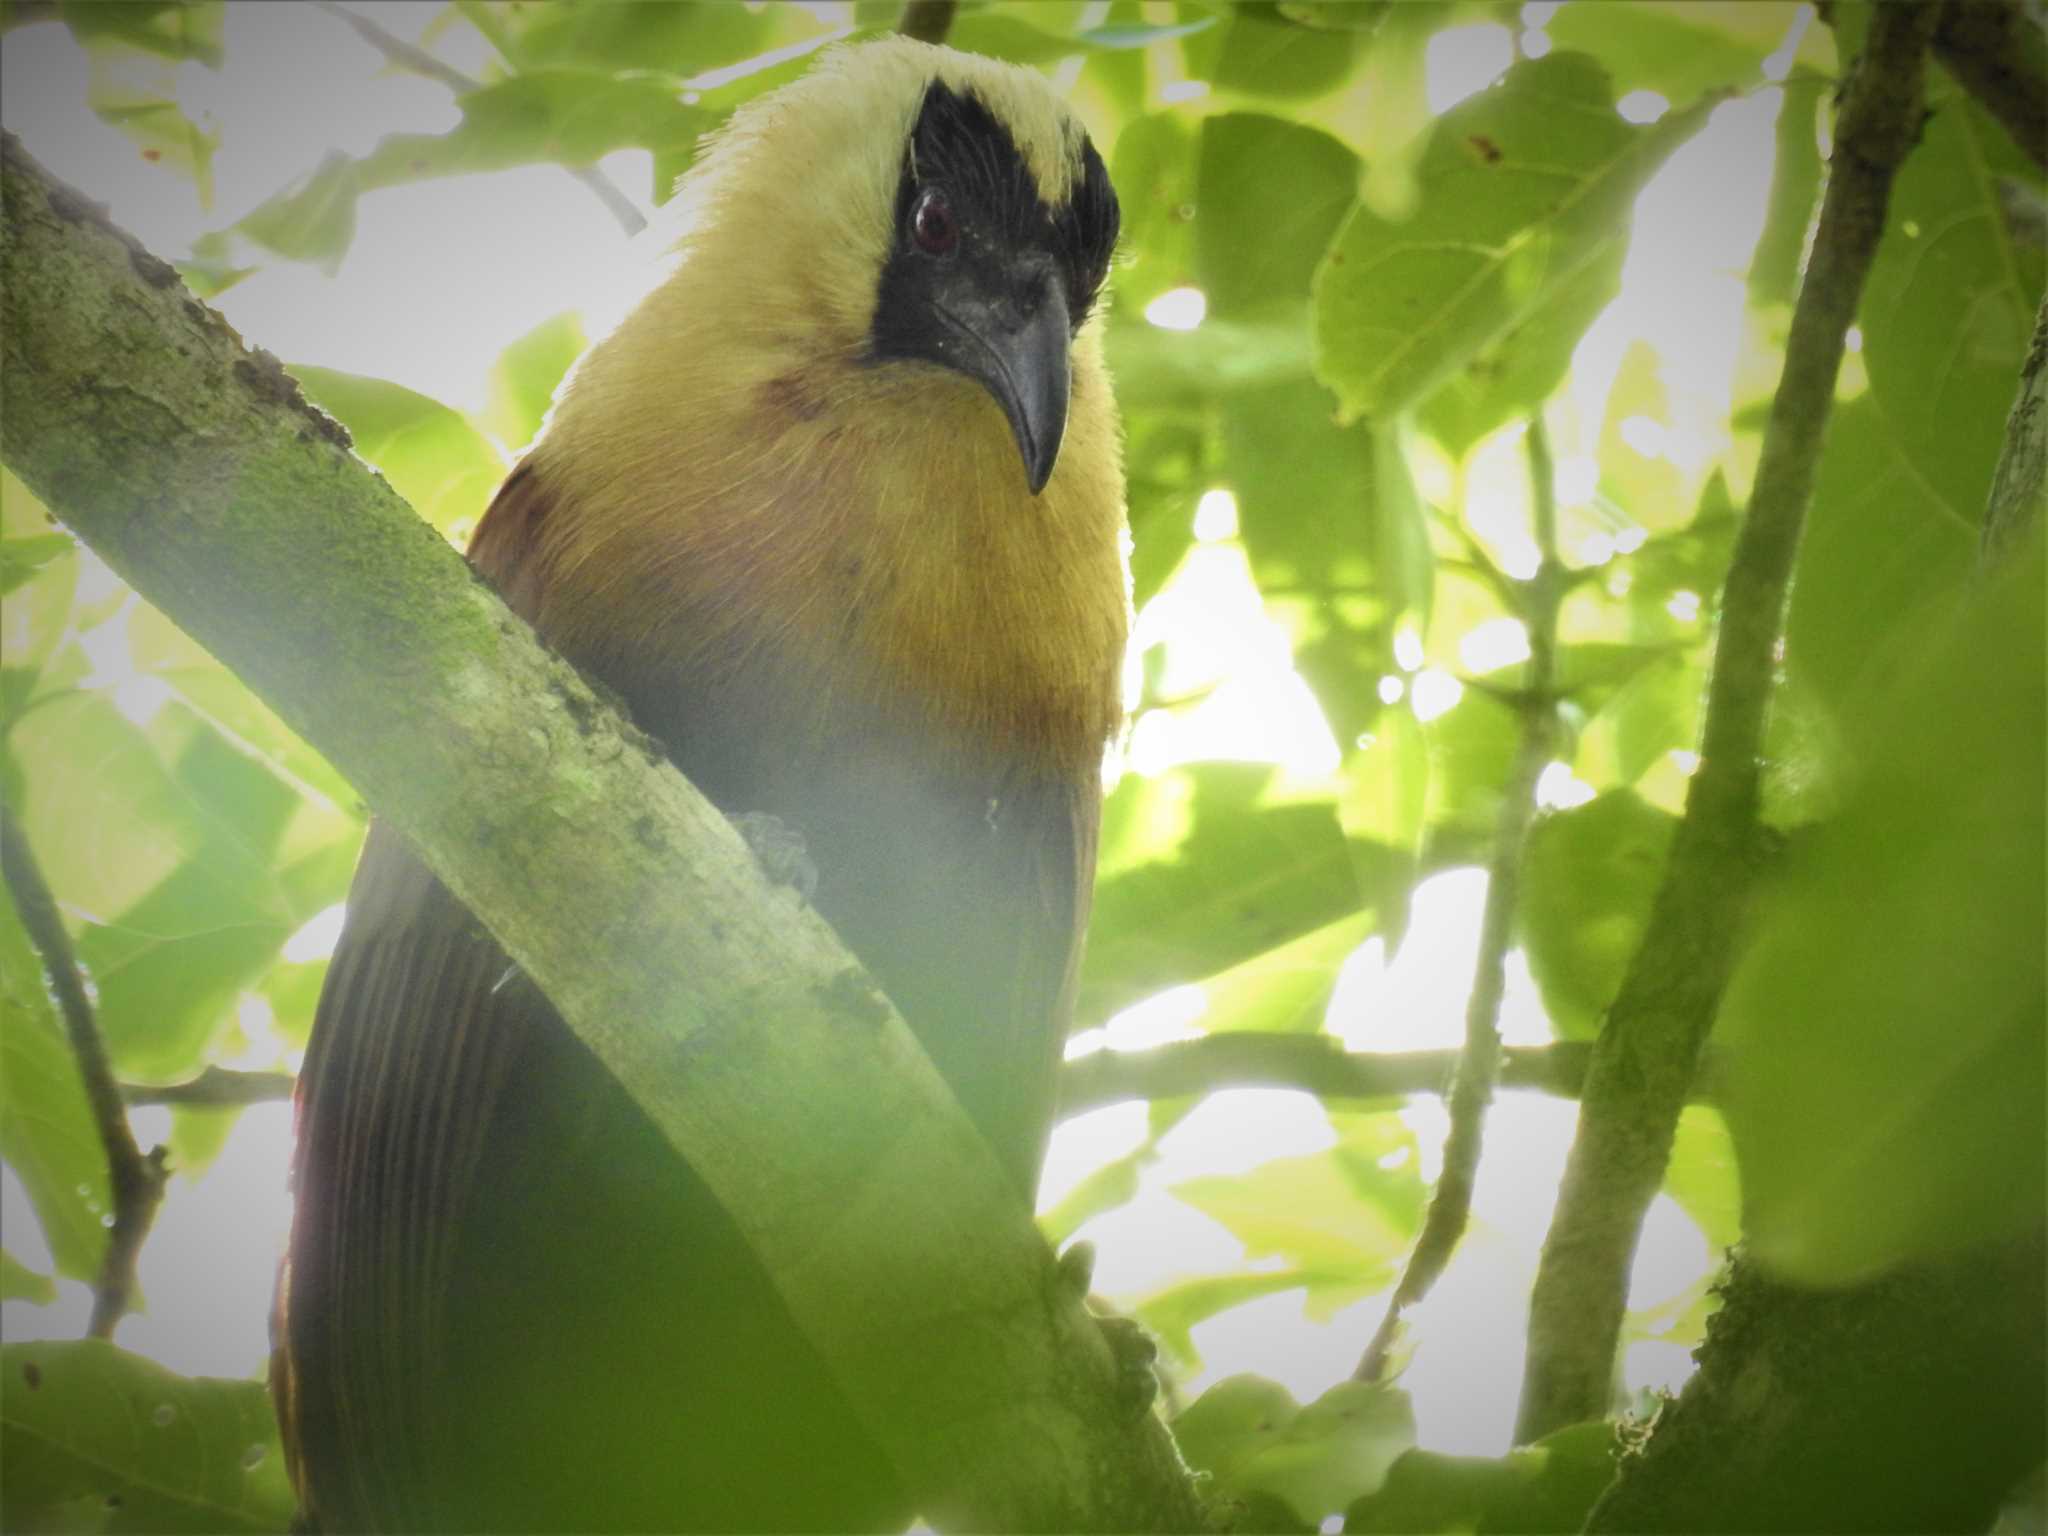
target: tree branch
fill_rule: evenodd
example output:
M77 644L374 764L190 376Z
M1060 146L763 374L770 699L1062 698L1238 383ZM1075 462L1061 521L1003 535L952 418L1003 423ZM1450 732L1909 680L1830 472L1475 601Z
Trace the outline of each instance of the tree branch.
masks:
M1731 1530L1874 1531L1985 1530L2017 1481L2039 1465L2045 1439L2043 1381L2048 1372L2048 1253L2041 1229L2013 1240L1899 1267L1871 1282L1822 1292L1779 1281L1740 1256L1720 1288L1722 1303L1697 1354L1698 1370L1591 1512L1585 1529L1596 1532ZM1981 575L1988 575L2038 529L2048 478L2048 301L2044 301L2011 414L1987 510ZM1760 1395L1749 1384L1762 1378L1772 1389Z
M1884 224L1891 180L1919 134L1928 38L1940 13L1932 6L1875 6L1868 45L1848 84L1839 114L1831 171L1809 266L1794 311L1781 381L1769 415L1753 492L1727 577L1706 710L1702 756L1646 931L1592 1054L1575 1139L1532 1296L1528 1362L1515 1433L1520 1443L1607 1412L1629 1270L1644 1214L1659 1187L1676 1126L1733 961L1736 935L1752 887L1758 838L1759 763L1785 599L1844 346Z
M313 0L319 9L339 18L394 65L442 82L460 95L480 89L483 84L430 53L333 0ZM640 233L647 227L647 220L611 179L596 165L562 167L566 172L594 192L629 238Z
M957 0L907 0L897 30L904 36L932 44L944 44L957 11Z
M1932 49L1950 74L2006 129L2020 149L2048 170L2048 59L2040 26L2013 0L1946 0L1932 42Z
M1204 1522L1199 1502L1164 1430L1150 1414L1133 1415L1107 1340L1073 1293L1002 1171L888 1000L797 893L766 878L724 816L511 612L442 539L348 452L346 433L306 403L285 371L182 289L173 270L45 172L7 135L0 148L0 458L107 563L238 674L343 773L491 932L725 1206L791 1312L935 1525L991 1529L1193 1529Z
M291 1098L296 1086L293 1074L282 1072L237 1071L209 1065L197 1077L178 1083L159 1085L120 1084L120 1098L130 1106L161 1105L203 1108L230 1108Z
M1444 1093L1454 1079L1460 1056L1455 1051L1353 1052L1327 1035L1283 1035L1233 1031L1137 1051L1099 1051L1075 1060L1062 1069L1060 1115L1066 1119L1115 1102L1182 1097L1244 1087L1294 1088L1326 1098L1373 1099L1399 1095ZM1576 1097L1592 1047L1582 1042L1562 1042L1542 1047L1512 1047L1502 1050L1497 1086ZM1705 1075L1694 1097L1703 1100L1710 1094Z
M26 934L42 962L62 1017L108 1166L112 1211L87 1336L110 1341L118 1323L129 1310L136 1286L135 1263L161 1203L165 1176L162 1148L143 1155L134 1138L98 1030L91 1000L55 901L12 807L0 800L0 869Z
M1406 1308L1424 1299L1443 1272L1467 1226L1482 1146L1485 1118L1500 1070L1502 1050L1498 1027L1528 831L1535 814L1535 785L1553 750L1555 726L1556 627L1565 574L1557 556L1554 464L1541 411L1529 423L1526 436L1538 570L1516 597L1529 637L1530 657L1522 690L1520 737L1498 812L1463 1047L1448 1101L1449 1126L1441 1171L1415 1248L1389 1300L1387 1309L1353 1374L1356 1381L1382 1380Z
M1443 1092L1455 1075L1458 1054L1447 1050L1388 1053L1352 1052L1325 1035L1282 1035L1234 1031L1137 1051L1097 1051L1062 1068L1059 1116L1067 1119L1117 1102L1199 1095L1242 1087L1295 1088L1327 1098L1373 1098ZM249 1072L209 1067L193 1079L165 1085L121 1084L120 1097L131 1106L235 1107L290 1098L296 1079L284 1072ZM1561 1042L1543 1047L1509 1047L1502 1052L1497 1086L1576 1098L1591 1049L1589 1042ZM1711 1100L1710 1069L1701 1073L1693 1098L1701 1103Z

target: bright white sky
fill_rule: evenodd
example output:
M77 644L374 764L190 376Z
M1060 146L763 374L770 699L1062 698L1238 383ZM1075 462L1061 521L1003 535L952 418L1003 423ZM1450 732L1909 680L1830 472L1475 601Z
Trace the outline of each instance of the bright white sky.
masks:
M377 192L360 201L358 233L337 284L312 269L276 262L215 301L245 335L285 359L385 377L467 409L482 405L489 366L508 341L567 308L604 320L643 281L650 235L632 249L592 194L557 168L538 167ZM142 162L132 143L89 113L87 60L59 25L24 27L0 46L0 95L6 123L54 173L109 203L113 218L166 256L238 217L335 148L361 154L386 131L443 132L458 120L444 85L392 72L348 27L305 6L230 5L225 75L188 65L176 73L179 98L220 132L216 206L202 210L189 182ZM1639 338L1661 353L1671 419L1635 425L1632 442L1695 468L1725 451L1729 392L1743 326L1743 275L1760 226L1779 93L1767 89L1725 106L1642 197L1623 293L1582 344L1557 430L1564 504L1595 496L1591 452L1621 355ZM1472 1234L1428 1305L1414 1315L1417 1355L1407 1374L1425 1445L1487 1455L1506 1447L1519 1378L1527 1289L1572 1130L1570 1104L1508 1094L1493 1109L1488 1140L1515 1153L1484 1160ZM272 1265L289 1214L283 1181L290 1116L277 1105L248 1112L212 1174L175 1182L142 1271L151 1312L124 1323L121 1341L184 1371L239 1375L261 1369ZM1140 621L1141 640L1172 637L1177 664L1220 684L1200 710L1142 721L1131 754L1140 772L1197 756L1258 756L1310 779L1334 768L1338 750L1249 583L1228 495L1205 500L1188 568ZM1180 1179L1327 1147L1335 1139L1319 1103L1301 1094L1244 1091L1216 1096L1172 1134L1133 1204L1084 1229L1099 1245L1098 1288L1126 1302L1174 1279L1242 1263L1238 1241L1167 1192ZM1347 967L1330 1015L1333 1030L1362 1050L1457 1044L1485 876L1456 870L1418 891L1414 924L1395 957L1375 938ZM1371 1298L1322 1325L1306 1320L1298 1291L1242 1307L1195 1330L1205 1365L1186 1393L1237 1370L1274 1376L1306 1401L1347 1376L1384 1304ZM1528 540L1520 451L1505 437L1467 467L1472 523L1513 569ZM1693 1223L1660 1198L1634 1278L1638 1305L1675 1297L1698 1280L1712 1259ZM1045 1204L1142 1135L1142 1108L1103 1109L1059 1128L1046 1171ZM1510 58L1507 29L1489 24L1444 33L1429 50L1429 103L1437 111L1484 85ZM1425 715L1456 705L1456 682L1425 659L1468 668L1527 644L1517 630L1468 636L1462 658L1424 658L1416 642L1383 687ZM57 1307L6 1306L8 1338L74 1335L84 1324L85 1287L66 1282ZM1517 952L1502 1027L1510 1043L1549 1038L1535 990ZM1113 1032L1125 1048L1177 1033L1202 1006L1197 989ZM2 1183L9 1250L38 1268L48 1260L13 1174ZM1631 1384L1671 1384L1690 1369L1681 1349L1643 1345L1626 1362ZM603 164L620 189L649 212L649 157L624 151ZM1444 1126L1440 1102L1420 1098L1406 1112L1432 1177ZM354 8L411 37L438 7L374 0ZM438 51L458 68L481 70L483 43L456 26ZM1181 328L1200 322L1199 294L1160 307L1155 321ZM1568 800L1574 780L1559 764L1545 782ZM145 1142L164 1133L163 1116L137 1113ZM1630 98L1625 115L1652 118L1662 102ZM1589 546L1567 556L1595 564L1606 554ZM1548 39L1529 30L1524 51L1543 52Z

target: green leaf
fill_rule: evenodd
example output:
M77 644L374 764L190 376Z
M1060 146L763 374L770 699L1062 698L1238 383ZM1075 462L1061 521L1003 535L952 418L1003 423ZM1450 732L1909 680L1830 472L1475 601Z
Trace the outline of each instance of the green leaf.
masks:
M1593 1039L1640 943L1654 897L1660 885L1677 821L1625 788L1603 794L1583 806L1546 815L1531 828L1526 847L1518 919L1519 934L1549 1018L1563 1039Z
M1606 74L1583 54L1556 53L1516 64L1499 84L1460 103L1438 120L1420 164L1421 201L1411 219L1394 223L1361 204L1350 215L1315 279L1317 371L1338 392L1347 415L1386 415L1419 401L1488 347L1577 289L1586 271L1624 241L1634 196L1673 151L1704 123L1710 101L1637 129L1615 114Z
M1131 561L1134 605L1140 608L1163 587L1193 543L1193 509L1208 481L1209 440L1194 412L1147 412L1128 423L1126 451L1126 487L1133 546Z
M1287 1267L1319 1278L1308 1293L1312 1309L1325 1316L1393 1281L1421 1220L1423 1195L1411 1133L1390 1115L1350 1114L1338 1117L1339 1144L1325 1152L1270 1160L1244 1175L1198 1177L1173 1186L1173 1196L1222 1224L1245 1244L1249 1260L1278 1255Z
M1128 259L1116 267L1113 292L1118 308L1137 311L1162 292L1195 281L1193 246L1196 217L1197 136L1185 115L1169 111L1140 117L1126 124L1116 139L1110 165L1121 212L1120 250Z
M1427 803L1430 766L1427 737L1406 706L1391 706L1380 712L1364 740L1344 758L1340 818L1347 834L1400 852L1411 859L1421 852Z
M1806 241L1814 219L1823 176L1817 131L1819 107L1832 82L1812 73L1798 73L1784 83L1782 106L1776 123L1773 174L1767 198L1765 220L1748 275L1748 294L1752 305L1790 305L1795 299Z
M1105 1212L1128 1204L1139 1192L1139 1179L1144 1165L1155 1156L1156 1136L1149 1136L1138 1148L1114 1159L1087 1175L1055 1205L1037 1215L1037 1222L1048 1243L1056 1247L1065 1243L1088 1221Z
M1240 1375L1218 1382L1174 1421L1175 1439L1191 1468L1214 1477L1216 1491L1226 1497L1262 1494L1279 1500L1308 1527L1378 1489L1396 1459L1414 1444L1415 1426L1409 1396L1398 1388L1358 1382L1343 1382L1306 1407L1299 1407L1283 1386L1256 1376Z
M8 736L9 751L22 777L23 797L19 804L26 830L52 889L65 906L105 917L125 910L170 873L202 842L203 833L187 795L174 782L146 735L119 714L106 694L74 692L47 701L15 722Z
M7 1383L0 1410L7 1448L5 1523L9 1529L38 1529L57 1506L90 1498L105 1512L104 1532L285 1532L293 1522L294 1507L267 1390L261 1382L182 1377L100 1341L15 1343L0 1347L0 1378Z
M117 5L98 0L64 0L60 14L75 38L83 45L116 44L171 60L192 59L217 69L224 63L223 39L225 7L219 0L125 0Z
M193 179L201 207L211 207L213 198L212 163L220 144L219 136L200 128L173 98L124 83L116 74L96 68L88 97L95 114L135 143L145 161L179 171ZM118 4L104 7L115 11L124 7Z
M207 301L231 288L258 269L253 266L238 264L235 258L235 240L229 230L215 230L202 235L192 242L188 259L175 263L181 276L196 297Z
M508 42L524 72L554 66L585 66L604 71L660 71L680 77L734 64L767 50L777 42L779 6L626 4L619 0L569 6L515 7L507 14Z
M1640 669L1606 701L1581 733L1575 764L1576 774L1600 789L1624 789L1642 784L1651 771L1673 751L1696 749L1706 680L1704 657L1698 653L1666 651Z
M1309 378L1235 392L1220 403L1225 472L1239 499L1241 534L1259 589L1295 631L1295 661L1340 742L1369 730L1379 708L1375 688L1388 667L1394 627L1405 612L1427 613L1432 575L1422 517L1396 437L1360 425L1340 426L1332 418L1328 395Z
M643 147L667 159L688 158L699 135L719 119L710 109L684 104L677 82L637 73L623 76L592 68L557 67L533 70L457 96L463 120L446 135L392 134L361 160L355 174L363 191L439 176L496 170L542 161L583 167L620 148ZM619 10L661 11L669 7L620 5Z
M1278 117L1247 112L1209 117L1202 123L1193 219L1195 270L1212 316L1254 318L1287 302L1305 302L1317 265L1355 199L1360 171L1358 156L1331 135Z
M17 1174L36 1211L58 1274L87 1281L96 1279L106 1241L100 1215L110 1209L107 1164L75 1061L48 993L43 968L22 927L10 897L0 894L0 1156Z
M1240 1032L1312 1034L1320 1031L1343 964L1376 928L1376 914L1358 911L1210 977L1202 983L1208 1003L1199 1025L1207 1033Z
M484 424L507 448L518 450L533 441L563 377L588 344L579 319L574 312L566 312L545 321L506 347L494 364L489 383L489 399Z
M495 447L460 413L424 395L388 381L297 364L291 370L313 402L349 428L357 452L377 468L426 521L446 533L482 515L506 470Z
M2039 193L2043 179L2008 134L1938 70L1928 80L1930 112L1914 151L1901 166L1891 193L1887 237L1880 243L1864 292L1861 315L1871 392L1892 440L1916 474L1965 524L1979 522L2044 284L2044 250L2038 240L2018 240L2003 213L1999 184L2005 178Z
M947 34L948 45L965 51L1020 64L1038 66L1055 63L1061 59L1084 51L1085 45L1079 38L1035 25L1014 15L987 8L961 13Z
M1213 15L1199 15L1180 22L1153 24L1104 25L1084 30L1076 34L1078 39L1095 48L1116 51L1148 48L1154 44L1197 34L1217 24L1219 18Z
M279 845L300 798L260 761L238 751L181 706L170 705L155 723L194 837L188 857L164 879L108 922L87 927L78 942L78 953L98 987L100 1030L122 1072L155 1080L171 1080L203 1066L202 1050L229 1013L237 996L259 978L310 908L294 903L276 866Z
M4 1250L0 1250L0 1300L21 1300L37 1305L45 1305L57 1299L57 1290L52 1278L29 1268Z
M1615 1478L1615 1427L1607 1421L1593 1421L1566 1427L1498 1459L1454 1456L1419 1449L1411 1450L1392 1465L1382 1489L1346 1510L1346 1532L1407 1536L1417 1532L1556 1533L1560 1536L1581 1530L1593 1505Z
M170 1165L180 1176L195 1180L203 1176L219 1156L242 1113L241 1106L223 1108L177 1106L172 1109L170 1131L166 1140Z
M1170 331L1117 313L1106 330L1105 345L1121 408L1135 418L1146 411L1175 406L1197 408L1239 392L1274 388L1284 383L1309 382L1309 338L1304 316L1294 307L1248 321L1210 320L1191 331Z
M1741 1161L1747 1237L1756 1255L1802 1283L1838 1284L2036 1224L2048 1192L2048 1130L2041 1101L2048 977L2041 936L2048 928L2048 640L2040 537L1994 583L1959 593L1964 609L1917 625L1916 645L1873 716L1863 780L1840 818L1793 844L1751 924L1757 939L1730 985L1718 1030L1726 1064L1723 1106Z
M320 266L330 277L338 271L355 233L356 201L363 187L355 160L337 151L327 155L315 170L265 201L233 227L252 241L279 256Z
M0 605L0 657L21 682L6 694L9 718L28 700L37 674L72 624L72 592L78 588L78 543L66 532L60 532L23 482L0 470L0 512L4 512L5 539L0 539L0 570L6 602Z
M1427 818L1433 835L1482 846L1497 822L1501 794L1521 735L1517 712L1501 700L1469 688L1455 706L1422 726L1430 754Z
M1796 567L1786 624L1786 665L1824 701L1839 711L1855 711L1864 692L1895 675L1916 632L1906 621L1960 581L1975 563L1981 502L1966 515L1914 469L1901 446L1897 425L1874 396L1838 403L1829 426ZM2009 399L2016 370L2006 385Z
M1741 1193L1735 1149L1721 1114L1709 1105L1688 1105L1681 1113L1665 1174L1664 1189L1699 1227L1710 1245L1718 1250L1733 1246L1741 1237Z
M1619 6L1596 0L1571 0L1543 25L1555 48L1585 52L1599 59L1612 76L1617 94L1650 89L1681 108L1710 92L1752 87L1761 81L1760 66L1795 22L1795 6L1704 6L1676 0L1637 0Z
M11 594L56 559L74 553L78 545L68 534L59 532L47 534L0 540L0 596Z
M1480 348L1426 398L1419 412L1419 424L1454 458L1462 457L1478 442L1512 420L1534 415L1561 385L1576 349L1589 327L1618 293L1627 247L1618 241L1557 286L1547 304Z
M1190 77L1210 80L1217 90L1255 97L1294 101L1324 95L1349 77L1361 56L1366 35L1356 31L1331 31L1297 24L1286 17L1277 5L1247 2L1230 7L1226 24L1190 38L1183 46Z
M1192 1329L1212 1317L1249 1302L1296 1289L1326 1291L1351 1285L1352 1276L1342 1273L1330 1274L1289 1268L1213 1275L1176 1283L1147 1296L1131 1310L1170 1356L1190 1369L1199 1368L1201 1358L1192 1339Z
M1277 9L1283 17L1300 25L1335 30L1376 31L1387 19L1393 7L1393 0L1280 0Z
M1350 854L1332 806L1321 802L1268 807L1258 802L1270 768L1205 764L1176 770L1156 781L1129 775L1110 798L1105 810L1105 874L1097 886L1077 1016L1094 1023L1164 987L1208 975L1356 912L1361 901ZM1171 842L1137 838L1131 825L1156 819L1163 812L1187 832ZM1156 856L1126 865L1109 859L1144 840Z

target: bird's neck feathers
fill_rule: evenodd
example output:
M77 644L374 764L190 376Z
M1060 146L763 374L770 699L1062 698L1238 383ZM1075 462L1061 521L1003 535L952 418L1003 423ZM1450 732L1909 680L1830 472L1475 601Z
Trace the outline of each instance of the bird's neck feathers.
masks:
M743 323L713 294L717 272L684 268L583 365L530 462L554 507L542 524L543 630L603 672L606 653L664 656L674 668L748 687L772 669L775 689L815 712L803 725L825 734L881 711L921 714L939 747L998 751L1011 767L1070 777L1093 772L1121 715L1119 671L1128 616L1119 428L1094 326L1075 344L1069 429L1050 483L1034 499L1002 411L972 380L926 364L874 364L856 347L819 351L817 309L766 297Z
M936 751L998 750L1026 770L1092 774L1120 715L1119 674L1127 617L1119 431L1095 318L1073 343L1067 434L1049 482L1034 498L1002 408L972 379L926 362L877 359L871 334L907 142L930 85L970 94L998 117L1047 207L1064 206L1083 170L1084 133L1039 78L1014 67L897 39L835 51L808 76L740 110L678 193L689 212L676 272L580 364L529 463L554 508L540 523L541 628L602 673L607 655L665 658L673 668L738 689L765 671L816 732L906 711L931 728Z

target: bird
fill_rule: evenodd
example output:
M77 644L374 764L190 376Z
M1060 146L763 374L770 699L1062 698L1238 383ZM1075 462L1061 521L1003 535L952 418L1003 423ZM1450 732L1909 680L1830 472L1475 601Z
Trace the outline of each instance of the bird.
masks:
M1105 759L1123 722L1121 672L1131 609L1119 422L1102 348L1104 288L1119 233L1117 195L1085 126L1038 72L895 36L836 46L803 76L736 110L679 184L683 229L669 274L581 361L473 533L467 557L520 617L617 700L722 812L799 839L808 897L891 998L1027 1204L1044 1154L1093 886ZM305 1530L901 1530L919 1508L716 1199L396 829L372 820L297 1085L293 1226L278 1281L271 1383Z

